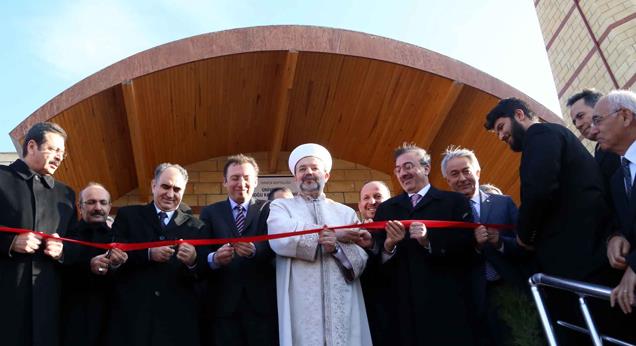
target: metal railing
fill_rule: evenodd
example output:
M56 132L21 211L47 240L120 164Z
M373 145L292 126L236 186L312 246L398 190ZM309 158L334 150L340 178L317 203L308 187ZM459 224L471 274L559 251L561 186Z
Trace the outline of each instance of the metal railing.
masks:
M561 326L590 336L594 345L598 346L603 345L603 341L619 345L634 346L634 345L612 337L600 334L595 325L585 299L589 297L609 301L610 299L611 289L607 287L589 283L561 278L547 275L541 273L537 273L530 277L529 282L532 294L538 310L546 336L550 345L554 346L558 345L552 325L546 308L541 295L540 286L545 286L571 292L579 297L578 300L580 309L588 329L570 323L565 321L556 321Z

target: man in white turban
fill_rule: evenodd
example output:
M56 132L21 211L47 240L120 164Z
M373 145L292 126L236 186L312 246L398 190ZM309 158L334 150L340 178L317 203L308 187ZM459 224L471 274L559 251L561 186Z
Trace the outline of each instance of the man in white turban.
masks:
M280 345L371 345L371 339L359 278L366 265L367 255L364 250L354 243L360 236L358 229L339 230L335 232L327 227L358 223L355 210L327 198L323 192L332 166L332 158L328 151L319 144L302 144L292 151L289 158L289 167L299 187L299 193L294 199L278 199L271 203L268 224L269 234L275 234L309 229L324 228L320 233L270 240L271 247L276 254L277 295Z

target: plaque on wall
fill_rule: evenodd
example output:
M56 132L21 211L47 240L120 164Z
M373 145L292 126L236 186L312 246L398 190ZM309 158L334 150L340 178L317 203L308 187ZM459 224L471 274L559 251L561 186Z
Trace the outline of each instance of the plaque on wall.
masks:
M277 176L268 175L266 176L258 176L258 184L254 191L253 198L260 200L267 200L268 195L271 190L275 188L282 187L286 187L292 190L295 196L298 191L297 185L294 182L294 177L290 176L276 175Z

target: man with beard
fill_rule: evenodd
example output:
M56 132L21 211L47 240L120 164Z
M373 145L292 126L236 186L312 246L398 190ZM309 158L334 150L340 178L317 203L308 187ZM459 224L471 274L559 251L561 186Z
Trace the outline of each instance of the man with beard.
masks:
M102 250L84 246L77 247L76 251L71 255L65 257L65 263L69 265L65 274L63 296L63 316L64 326L63 345L104 345L106 338L106 326L110 304L110 294L113 288L112 278L109 274L110 269L118 267L126 261L128 257L126 253L116 248L104 253ZM109 243L113 241L113 235L106 222L111 208L111 200L109 192L101 184L90 182L79 194L79 206L81 218L77 228L70 237L79 240L97 243Z
M38 345L58 345L60 341L59 329L60 321L60 267L64 251L63 243L53 238L44 239L33 231L17 234L0 232L0 293L4 297L0 317L0 337L2 345L11 346ZM37 123L30 128L25 136L22 149L22 157L8 166L0 166L0 226L40 231L53 236L64 236L75 227L77 220L74 191L62 183L53 179L53 175L66 156L65 145L67 136L65 131L57 124L47 122Z
M274 255L267 242L239 242L215 247L208 257L208 263L213 272L208 283L208 298L213 318L214 332L217 345L273 345L277 343L276 332L275 282ZM203 208L200 218L209 226L213 238L239 238L267 234L267 218L269 214L269 203L252 198L258 183L258 166L254 158L241 154L228 157L224 167L224 185L227 191L228 199Z
M373 260L373 256L378 254L380 250L380 246L374 242L369 232L363 229L360 238L356 243L367 250L371 259L367 261L367 265L360 279L371 333L374 344L378 344L385 338L386 314L381 298L386 277L382 275L379 269L379 261ZM391 197L390 191L387 185L381 181L371 181L364 184L360 192L360 199L358 205L358 210L363 222L372 222L379 205Z
M604 243L609 231L610 212L605 197L603 183L599 168L593 158L572 132L559 124L541 123L524 101L516 98L509 98L500 101L487 115L485 126L486 130L494 130L500 140L506 142L513 151L522 153L519 171L521 183L521 201L517 226L517 242L522 246L535 252L538 270L547 274L579 280L597 282L608 272ZM567 304L576 304L574 297L555 291L548 295L548 304L553 303L553 318L570 321L578 316L575 307ZM567 338L566 333L561 333L560 338ZM557 328L558 333L564 328ZM568 342L576 342L570 338Z
M436 190L429 182L430 158L429 153L413 144L405 143L395 150L395 175L405 192L380 204L376 211L375 221L388 221L384 233L379 233L375 239L382 245L382 273L387 276L383 305L386 309L388 326L385 339L378 343L385 345L476 345L476 332L475 305L471 293L471 274L475 257L475 244L472 229L427 229L423 223L413 222L408 229L399 220L431 220L472 222L472 213L467 199L459 193Z
M198 271L206 268L206 253L197 254L194 246L184 240L177 246L161 246L143 250L129 251L129 260L117 270L109 326L109 345L164 346L190 345L195 346L199 345L199 327L197 311L198 304L195 289ZM151 185L153 200L150 204L121 207L118 212L113 227L116 242L132 243L201 238L209 238L205 224L180 208L181 201L185 192L188 179L187 171L177 164L161 163L155 170Z
M371 345L371 340L359 278L365 267L367 256L366 252L353 242L359 239L359 231L355 229L333 231L327 227L354 224L358 222L354 209L326 198L323 192L330 175L332 159L328 151L320 145L310 143L297 146L289 156L288 164L300 191L294 199L278 199L271 202L268 223L269 233L274 234L319 228L323 228L322 232L271 240L271 247L277 255L276 264L277 295L280 345Z

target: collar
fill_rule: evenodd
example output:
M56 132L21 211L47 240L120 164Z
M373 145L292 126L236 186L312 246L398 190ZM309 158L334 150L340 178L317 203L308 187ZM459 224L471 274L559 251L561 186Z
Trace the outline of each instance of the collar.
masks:
M624 157L628 159L632 164L636 164L636 141L634 141L628 148L625 153L622 157Z
M301 194L303 193L298 193L297 196L306 201L316 201L325 200L326 198L326 196L323 191L316 199L315 199L310 196L306 195Z
M423 198L428 192L429 191L431 187L430 183L429 183L416 193L418 194ZM416 194L414 193L408 193L409 199L412 195Z
M228 197L229 203L230 201L231 210L236 210L234 209L238 204L239 206L239 203L235 202L231 197ZM250 201L251 200L246 200L246 201L240 204L240 205L242 205L244 209L245 210L247 211L249 207Z
M25 180L29 180L35 176L36 176L38 180L42 180L45 186L49 188L53 188L55 183L54 178L50 175L41 175L33 171L29 167L22 159L18 159L11 164L11 166L19 176Z
M165 212L167 214L167 218L168 222L173 219L172 218L172 217L176 210L168 211L164 211L162 210L157 207L156 204L153 203L154 208L155 208L157 216L161 211Z

